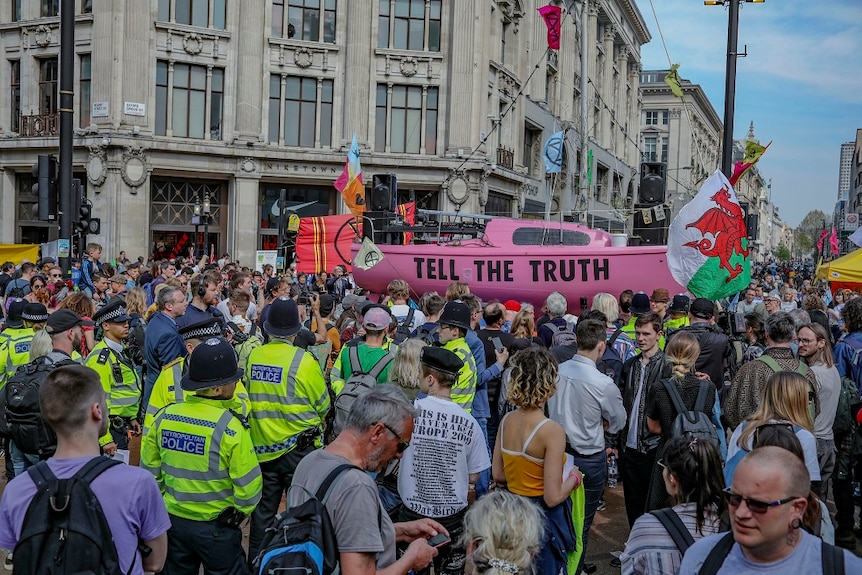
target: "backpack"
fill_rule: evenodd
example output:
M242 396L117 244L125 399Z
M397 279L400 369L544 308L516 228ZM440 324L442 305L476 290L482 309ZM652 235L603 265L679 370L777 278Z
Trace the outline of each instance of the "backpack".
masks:
M543 324L550 329L552 333L551 346L576 346L577 342L574 327L568 323L564 326L558 326L550 322Z
M623 332L620 326L607 341L606 348L603 354L596 363L597 369L601 372L612 378L618 385L623 366L623 363L619 355L613 346L618 337Z
M856 427L854 414L858 411L862 402L860 398L856 383L849 377L844 376L841 380L841 385L839 395L839 399L833 424L833 432L836 437L843 437L853 433Z
M661 523L675 543L681 554L684 554L689 547L694 544L694 540L691 534L682 521L677 513L671 508L667 508L651 511L650 514L656 517Z
M18 285L13 283L13 286L6 295L7 300L23 299L26 296L23 286Z
M393 342L396 344L400 344L411 336L411 326L414 318L415 310L411 307L405 319L399 322L396 330L393 336Z
M154 302L154 296L152 282L149 282L141 286L145 293L146 297L146 304L149 308Z
M433 345L435 342L435 337L439 329L439 324L435 324L430 328L426 327L426 325L421 326L416 330L416 334L414 337L418 338L428 345Z
M812 422L814 421L819 411L819 394L814 384L809 381L809 392L814 393L815 403L809 403L809 410ZM775 373L782 371L786 371L777 363L775 359L765 354L758 357L756 361L760 361L764 363ZM804 362L800 360L795 371L804 377L808 374L809 368Z
M260 575L275 573L301 572L307 575L329 575L338 569L339 552L330 518L325 506L326 500L335 481L348 469L360 469L350 464L341 464L333 469L325 478L313 497L301 504L276 515L272 523L265 532L260 551L253 561L252 566L253 573Z
M849 373L845 375L852 380L857 386L857 393L859 393L859 389L862 388L862 359L862 342L845 337L840 340L850 346L853 350L853 354Z
M688 436L709 441L718 449L720 445L716 429L709 417L703 412L711 385L709 381L700 381L698 393L693 410L688 410L684 404L681 396L675 384L669 378L661 381L672 402L677 414L671 425L670 437Z
M721 537L706 557L699 571L699 575L716 575L720 569L735 543L732 531ZM821 572L825 575L844 575L845 571L843 550L821 540Z
M359 358L358 346L349 346L348 351L352 373L345 382L344 387L335 399L334 406L334 414L333 432L336 437L344 429L351 409L357 398L373 388L378 384L377 380L379 376L394 359L393 355L389 353L383 356L367 371L363 371Z
M13 569L16 573L89 574L121 575L117 550L102 507L90 486L92 481L102 473L120 462L99 455L91 459L73 476L67 479L57 479L50 469L47 463L43 461L28 469L27 473L36 485L36 492L27 509L18 543L14 550Z
M42 419L39 402L39 389L46 376L57 367L65 365L79 365L64 354L52 353L47 356L42 357L20 367L7 383L1 400L6 420L6 431L21 451L26 454L37 455L42 459L50 457L56 449L57 441L55 431Z
M137 315L130 318L129 325L129 330L127 338L127 354L134 365L139 367L144 365L145 361L145 349L146 321L141 317Z

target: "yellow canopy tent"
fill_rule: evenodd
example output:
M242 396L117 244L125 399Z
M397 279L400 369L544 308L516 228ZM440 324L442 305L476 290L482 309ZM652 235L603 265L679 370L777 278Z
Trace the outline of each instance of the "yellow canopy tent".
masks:
M824 279L829 281L833 290L838 289L850 289L856 291L862 290L862 249L856 249L856 250L839 258L819 266L817 272L817 279Z
M35 263L39 257L39 250L40 246L37 244L0 244L0 263L7 261L11 261L16 264L20 264L25 259Z

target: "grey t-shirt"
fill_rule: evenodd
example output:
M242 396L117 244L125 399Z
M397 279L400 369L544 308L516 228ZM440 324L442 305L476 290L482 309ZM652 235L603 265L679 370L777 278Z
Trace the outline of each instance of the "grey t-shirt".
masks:
M376 483L365 471L352 469L343 473L334 483L325 504L334 529L340 552L363 552L376 554L377 569L385 568L396 561L396 543L394 526L379 499ZM322 482L336 466L350 462L343 458L320 449L305 456L297 467L289 493L290 507L295 506L305 501L316 492Z
M822 574L821 540L801 529L802 540L790 555L778 561L767 564L752 562L745 558L738 544L734 544L719 570L717 575L737 575L741 573L756 573L760 575L785 575L789 573ZM709 553L725 533L720 533L700 539L686 551L679 570L679 575L697 575ZM844 555L846 573L862 573L862 559L845 550Z

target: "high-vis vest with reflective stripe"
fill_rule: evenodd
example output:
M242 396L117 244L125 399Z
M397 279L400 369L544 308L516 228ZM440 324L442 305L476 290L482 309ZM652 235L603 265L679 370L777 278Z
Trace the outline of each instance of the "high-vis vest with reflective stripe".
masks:
M29 356L30 346L35 333L32 328L8 328L2 331L4 338L0 344L0 355L4 371L3 384L15 373L18 367L29 362Z
M111 416L136 417L140 405L142 390L141 384L136 371L130 362L108 346L104 339L95 345L91 352L84 361L84 365L93 369L98 373L103 387L107 395L108 412ZM119 366L121 376L121 380L117 381L114 375L115 366ZM107 358L102 361L103 355ZM103 350L107 350L106 356Z
M185 371L184 366L185 358L178 358L163 367L154 385L146 411L143 427L145 434L150 429L158 412L167 406L176 403L181 403L187 398L195 394L192 392L183 391L180 384ZM248 394L242 381L238 381L233 397L240 401L240 414L248 419L250 406Z
M227 508L233 507L246 515L254 510L260 498L262 487L262 477L249 432L229 409L239 409L239 402L234 399L220 400L191 396L182 403L170 405L158 414L148 435L143 438L141 452L141 466L155 476L163 494L167 510L170 514L196 521L211 521Z
M464 363L460 371L456 382L451 391L451 397L452 401L464 408L469 413L471 412L476 390L478 376L476 372L475 360L469 347L464 338L459 338L444 343L443 348L455 353Z
M252 438L260 462L272 461L295 446L295 436L309 428L322 428L322 422L330 406L329 394L319 365L313 355L298 347L279 341L273 341L255 349L250 354L244 380L251 402L250 421Z

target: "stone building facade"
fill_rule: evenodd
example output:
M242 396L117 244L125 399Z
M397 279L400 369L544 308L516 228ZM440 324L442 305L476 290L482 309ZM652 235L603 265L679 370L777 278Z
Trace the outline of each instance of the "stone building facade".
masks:
M73 176L80 179L102 225L100 234L88 238L103 245L109 258L123 248L131 257L187 253L194 239L193 205L207 197L212 207L207 243L244 261L277 244L277 213L272 210L282 188L302 216L343 213L346 209L332 184L341 171L353 133L357 135L366 187L375 173L397 173L401 199L414 198L420 208L510 216L543 217L546 203L570 219L592 211L595 224L613 228L610 206L634 194L640 158L635 136L640 123L640 46L651 38L633 0L590 1L587 25L590 117L585 130L580 125L579 15L563 13L561 49L548 51L545 26L532 4L524 1L458 2L447 0L259 0L148 0L137 2L76 1ZM57 102L60 0L0 0L1 77L6 84L0 93L0 242L39 243L57 238L56 225L34 219L31 167L40 153L58 153ZM562 128L566 134L564 172L551 190L540 154L548 135ZM589 198L576 195L580 139L585 132L594 161Z

